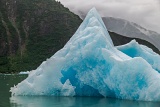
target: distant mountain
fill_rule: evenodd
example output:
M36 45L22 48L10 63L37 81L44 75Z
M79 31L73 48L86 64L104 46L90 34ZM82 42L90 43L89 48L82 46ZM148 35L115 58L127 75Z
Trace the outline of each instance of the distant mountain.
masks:
M107 28L110 32L114 32L121 35L128 37L134 38L138 38L144 40L145 40L151 43L157 48L160 50L160 34L157 33L153 31L149 30L146 29L135 23L127 21L123 19L116 18L110 17L103 17L103 20Z
M55 0L0 0L0 72L18 72L28 70L36 69L37 66L43 61L50 57L56 52L63 47L70 38L74 33L82 21L78 16L73 13L69 11L69 9L64 7L60 2L56 2Z

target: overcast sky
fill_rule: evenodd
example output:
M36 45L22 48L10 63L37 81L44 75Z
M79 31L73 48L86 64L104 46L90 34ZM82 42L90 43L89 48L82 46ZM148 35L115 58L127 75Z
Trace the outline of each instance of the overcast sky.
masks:
M96 8L102 16L112 17L125 19L136 23L146 28L157 32L160 33L160 0L57 0L59 1L66 7L67 7L73 12L79 15L81 13L79 12L86 13L93 7L97 7Z

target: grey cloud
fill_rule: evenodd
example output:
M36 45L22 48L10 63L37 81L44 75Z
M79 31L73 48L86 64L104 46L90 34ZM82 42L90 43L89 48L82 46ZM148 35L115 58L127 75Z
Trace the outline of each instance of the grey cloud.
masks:
M139 24L144 27L151 30L156 31L160 33L160 0L59 0L62 4L70 9L70 10L79 15L85 15L92 7L96 7L97 9L101 15L102 16L106 16L125 19Z

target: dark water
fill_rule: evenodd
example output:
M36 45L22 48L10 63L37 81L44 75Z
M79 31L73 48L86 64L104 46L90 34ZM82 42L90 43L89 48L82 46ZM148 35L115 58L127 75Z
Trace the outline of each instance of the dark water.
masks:
M27 77L26 75L4 75L0 74L0 107L160 107L160 102L148 102L134 101L122 100L107 98L86 97L63 97L39 96L17 96L11 97L10 93L9 92L10 87L13 86L21 81Z

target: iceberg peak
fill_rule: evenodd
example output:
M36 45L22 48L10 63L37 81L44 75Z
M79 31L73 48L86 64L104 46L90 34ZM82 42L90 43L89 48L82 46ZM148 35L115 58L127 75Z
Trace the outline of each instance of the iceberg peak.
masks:
M88 13L86 17L76 32L72 37L69 42L72 42L76 40L77 39L82 38L80 37L85 36L92 33L99 34L101 33L104 37L105 35L106 41L107 39L108 46L113 47L113 43L110 37L106 27L105 26L105 25L102 20L102 19L98 13L96 9L97 8L92 8ZM85 35L84 33L85 31ZM86 34L87 33L89 34Z
M156 101L160 101L160 75L158 71L159 69L159 62L154 61L155 58L160 58L160 56L155 53L154 54L147 48L143 46L139 46L139 44L133 41L126 46L118 47L114 47L113 43L107 30L101 18L95 8L92 8L89 12L84 20L76 32L63 48L56 53L50 58L45 61L35 70L31 71L26 79L14 87L11 88L12 95L42 95L65 96L90 96L111 97L115 98L135 100ZM135 56L130 56L130 50L128 54L124 51L132 49L136 52L142 54L131 54ZM140 48L135 48L134 44Z

